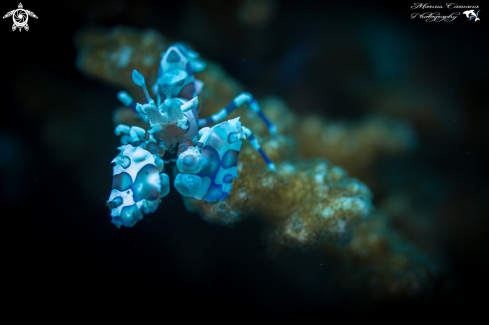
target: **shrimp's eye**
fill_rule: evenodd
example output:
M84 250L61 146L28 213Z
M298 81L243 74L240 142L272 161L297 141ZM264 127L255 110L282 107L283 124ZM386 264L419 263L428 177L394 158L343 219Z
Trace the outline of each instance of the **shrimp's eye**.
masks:
M197 173L201 170L202 166L202 156L200 152L197 148L193 147L189 147L187 150L181 153L177 160L177 167L181 173Z
M188 155L183 158L183 164L187 166L191 166L194 162L195 161L195 157L190 155Z

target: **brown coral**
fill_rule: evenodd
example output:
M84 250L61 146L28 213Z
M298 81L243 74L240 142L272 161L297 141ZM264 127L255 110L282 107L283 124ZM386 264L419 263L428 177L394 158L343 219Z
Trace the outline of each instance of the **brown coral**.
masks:
M344 259L343 267L339 281L339 285L346 295L367 296L370 301L392 301L409 298L414 299L433 290L433 284L436 276L440 270L436 263L425 255L412 243L408 241L393 229L389 222L389 218L383 212L377 212L355 228L355 235L348 247L337 251Z
M126 27L115 27L109 31L102 28L89 28L81 30L77 35L75 39L75 44L80 51L76 62L78 69L91 76L95 76L105 81L122 86L126 89L134 91L139 90L137 86L132 83L131 74L132 70L136 69L145 76L153 76L147 81L154 82L160 59L160 55L166 48L169 44L162 35L153 30L145 30L141 32L139 30Z
M297 138L300 153L306 158L315 157L323 157L342 166L357 177L365 177L373 165L383 157L387 155L394 155L406 150L413 148L416 143L416 138L413 129L407 122L386 117L370 116L356 123L336 121L330 121L318 116L307 116L298 123Z
M270 239L276 244L281 245L307 247L323 243L345 242L350 238L352 225L364 218L370 212L371 194L367 187L357 180L348 178L345 170L324 160L317 160L309 163L293 164L284 160L292 146L290 138L280 136L264 138L263 147L273 161L278 163L277 172L270 172L259 155L248 143L242 148L238 165L239 177L233 184L233 190L224 202L212 203L185 197L187 207L192 211L199 212L204 219L213 222L228 224L252 213L257 214L271 225Z

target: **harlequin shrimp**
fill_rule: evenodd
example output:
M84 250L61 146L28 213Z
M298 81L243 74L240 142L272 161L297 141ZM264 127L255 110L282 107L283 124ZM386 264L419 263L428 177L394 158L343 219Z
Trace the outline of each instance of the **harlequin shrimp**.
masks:
M203 69L206 65L197 59L198 55L180 43L175 43L162 54L157 80L152 89L156 97L156 102L152 99L147 90L144 77L136 69L132 73L132 81L143 89L147 102L143 104L137 103L125 92L119 92L118 97L123 104L134 109L142 120L148 123L147 131L141 127L119 124L115 130L116 135L121 136L120 154L112 161L114 164L112 189L107 205L111 210L112 222L118 227L122 226L130 227L143 218L143 214L154 212L160 203L160 199L169 193L169 177L165 172L164 165L174 161L178 171L173 184L180 194L211 202L226 199L231 190L234 178L237 177L237 162L243 139L248 138L253 147L258 151L270 170L275 171L275 166L262 149L250 129L240 124L239 117L222 122L229 114L245 102L263 120L271 134L276 134L276 128L266 117L253 97L246 92L235 97L231 103L211 117L199 119L197 107L199 102L197 97L203 86L202 81L194 79L194 73ZM211 127L206 127L211 124L216 124Z

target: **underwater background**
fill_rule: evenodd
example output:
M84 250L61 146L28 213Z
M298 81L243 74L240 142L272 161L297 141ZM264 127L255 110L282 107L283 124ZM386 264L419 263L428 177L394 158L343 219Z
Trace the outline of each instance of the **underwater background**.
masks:
M463 14L452 22L429 22L410 18L411 13L429 10L410 9L413 3L390 5L379 2L338 2L254 0L226 1L106 1L76 1L60 6L24 2L24 8L33 11L39 18L29 18L30 31L12 32L10 19L2 19L3 65L3 115L0 121L0 192L3 224L2 255L10 277L19 284L12 293L28 292L30 296L13 299L38 299L48 291L62 298L89 292L94 296L122 291L128 298L157 291L162 301L172 296L175 305L210 307L215 311L246 310L247 314L258 313L280 319L304 313L309 315L360 310L366 312L386 308L397 311L476 310L487 290L488 166L483 156L487 150L489 107L486 93L488 69L487 26L481 2L480 22L469 21ZM119 139L114 134L113 113L120 104L115 95L123 88L75 66L82 48L75 42L82 28L105 28L107 33L120 25L133 27L137 33L150 28L169 40L186 42L204 58L215 63L259 100L270 96L286 104L293 117L288 123L296 148L292 156L301 161L320 157L344 168L353 177L364 183L373 194L371 220L382 220L382 236L389 238L371 257L356 258L351 245L365 246L354 235L344 241L275 249L268 239L269 221L253 214L229 227L204 221L197 213L188 212L179 193L173 188L155 213L148 215L133 228L118 229L111 223L106 201L110 193L112 174L111 160L116 156ZM385 263L374 255L409 250L409 260ZM15 9L18 4L1 5L4 12ZM438 10L447 13L460 10ZM293 195L295 187L286 190Z

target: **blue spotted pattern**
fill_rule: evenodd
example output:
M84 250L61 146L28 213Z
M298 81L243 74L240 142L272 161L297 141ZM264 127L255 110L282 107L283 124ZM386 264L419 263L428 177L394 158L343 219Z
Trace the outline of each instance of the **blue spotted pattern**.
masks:
M159 199L160 191L159 182L155 182L155 178L159 179L159 175L158 170L154 164L148 164L140 169L132 186L133 193L135 203L144 199L152 201Z
M197 175L201 177L209 177L211 181L207 194L203 197L205 201L212 202L217 200L222 197L222 186L215 183L215 178L219 169L221 164L218 153L212 146L206 145L202 150L203 156L207 158L204 163L201 170Z
M131 176L127 173L125 172L121 172L121 173L114 176L113 178L112 189L116 189L122 192L131 188L132 182Z
M207 158L201 170L197 175L201 177L209 177L211 181L207 194L202 198L210 203L220 199L223 200L228 196L228 192L223 192L222 185L215 183L215 179L220 167L226 169L237 165L239 152L234 150L228 150L220 161L219 154L213 147L206 145L202 150L202 154ZM223 183L233 183L233 175L228 174L223 177Z
M238 139L238 133L236 132L230 132L228 136L228 142L231 144L237 141Z
M132 204L134 205L124 207L121 211L121 215L113 218L112 222L117 226L119 227L123 225L127 227L131 227L137 223L137 221L141 220L143 218L143 214L141 212L138 208L136 204Z
M232 167L236 166L237 164L239 153L240 152L230 149L224 155L222 161L222 167L226 169Z
M193 76L193 71L192 71L190 63L188 62L186 66L186 71L188 75L189 76Z

